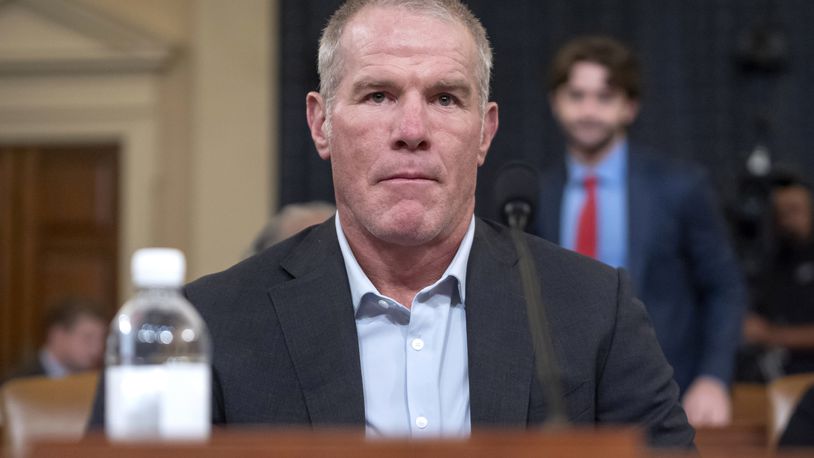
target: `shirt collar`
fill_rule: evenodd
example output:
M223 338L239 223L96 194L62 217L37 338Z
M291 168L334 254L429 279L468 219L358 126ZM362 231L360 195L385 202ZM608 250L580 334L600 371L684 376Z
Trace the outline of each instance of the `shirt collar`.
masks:
M581 186L585 179L591 174L595 175L600 183L609 184L616 184L624 182L627 168L628 144L626 139L617 142L605 158L596 165L591 167L579 163L571 154L567 154L566 165L568 172L568 180L570 185L577 185Z
M344 234L338 211L335 218L336 233L347 272L354 311L357 312L363 297L367 294L373 294L380 297L384 297L375 287L361 268L352 251ZM474 238L475 220L473 215L466 233L460 244L456 253L446 270L436 282L421 290L430 290L450 277L455 278L457 282L458 294L463 305L465 300L467 264Z
M53 378L60 378L69 375L68 369L58 361L50 351L44 348L39 352L39 359L47 376Z

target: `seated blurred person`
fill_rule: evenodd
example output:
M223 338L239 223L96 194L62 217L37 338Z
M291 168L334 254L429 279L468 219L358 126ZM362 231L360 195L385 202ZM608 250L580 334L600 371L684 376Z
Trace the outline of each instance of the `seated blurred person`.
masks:
M771 201L775 220L776 238L776 248L758 285L755 301L755 309L746 319L744 325L744 336L747 343L760 345L769 348L781 348L788 351L781 369L786 374L814 371L814 210L811 185L799 177L785 173L772 179Z
M289 204L285 206L273 216L252 243L247 256L256 254L273 245L294 235L307 227L321 223L333 216L336 210L335 206L329 203L321 201L310 201L312 202Z
M96 303L88 299L70 298L59 302L47 312L45 323L45 342L36 359L28 362L12 374L11 378L30 376L45 376L57 378L81 372L101 368L108 323L107 318Z

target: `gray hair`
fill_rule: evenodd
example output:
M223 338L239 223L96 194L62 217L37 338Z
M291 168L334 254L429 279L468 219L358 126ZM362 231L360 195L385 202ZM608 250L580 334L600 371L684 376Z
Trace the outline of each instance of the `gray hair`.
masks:
M478 86L481 113L488 102L492 64L492 52L489 40L484 28L468 7L459 0L348 0L332 15L321 36L318 57L318 70L320 78L320 93L325 100L327 121L326 132L330 132L330 115L333 102L341 77L343 63L339 49L340 39L345 28L354 16L367 6L394 7L404 8L412 12L423 13L447 22L458 22L465 26L472 36L478 49L479 59L475 74Z

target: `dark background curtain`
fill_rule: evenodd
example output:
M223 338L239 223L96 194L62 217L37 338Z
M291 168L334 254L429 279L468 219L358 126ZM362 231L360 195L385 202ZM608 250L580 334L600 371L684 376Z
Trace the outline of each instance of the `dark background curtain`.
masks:
M645 88L642 110L631 132L631 140L661 154L694 160L707 167L722 197L730 203L738 199L737 184L747 156L759 141L769 147L774 161L792 165L807 176L814 167L814 155L807 154L814 112L814 2L807 0L517 0L513 1L473 0L467 2L486 27L494 47L495 61L491 96L500 105L500 128L484 167L480 169L477 196L478 214L493 217L492 187L498 168L508 160L523 159L541 168L564 155L562 139L550 113L544 82L547 66L556 48L575 35L600 33L613 35L632 46L642 61ZM318 36L330 13L339 5L339 0L282 0L281 131L280 204L318 199L333 201L329 164L318 159L305 122L305 93L318 87L316 60ZM781 72L765 73L745 70L736 61L738 46L762 27L781 33L787 44L787 65Z

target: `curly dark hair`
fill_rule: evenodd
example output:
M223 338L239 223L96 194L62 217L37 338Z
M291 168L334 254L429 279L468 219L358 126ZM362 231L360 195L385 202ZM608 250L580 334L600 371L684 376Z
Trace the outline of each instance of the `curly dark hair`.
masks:
M552 62L548 84L549 91L553 92L568 81L573 66L579 62L589 62L598 64L606 68L608 72L608 84L624 91L630 99L638 100L642 91L641 77L638 60L632 51L616 39L606 36L595 35L597 36L584 36L573 39L560 48Z

